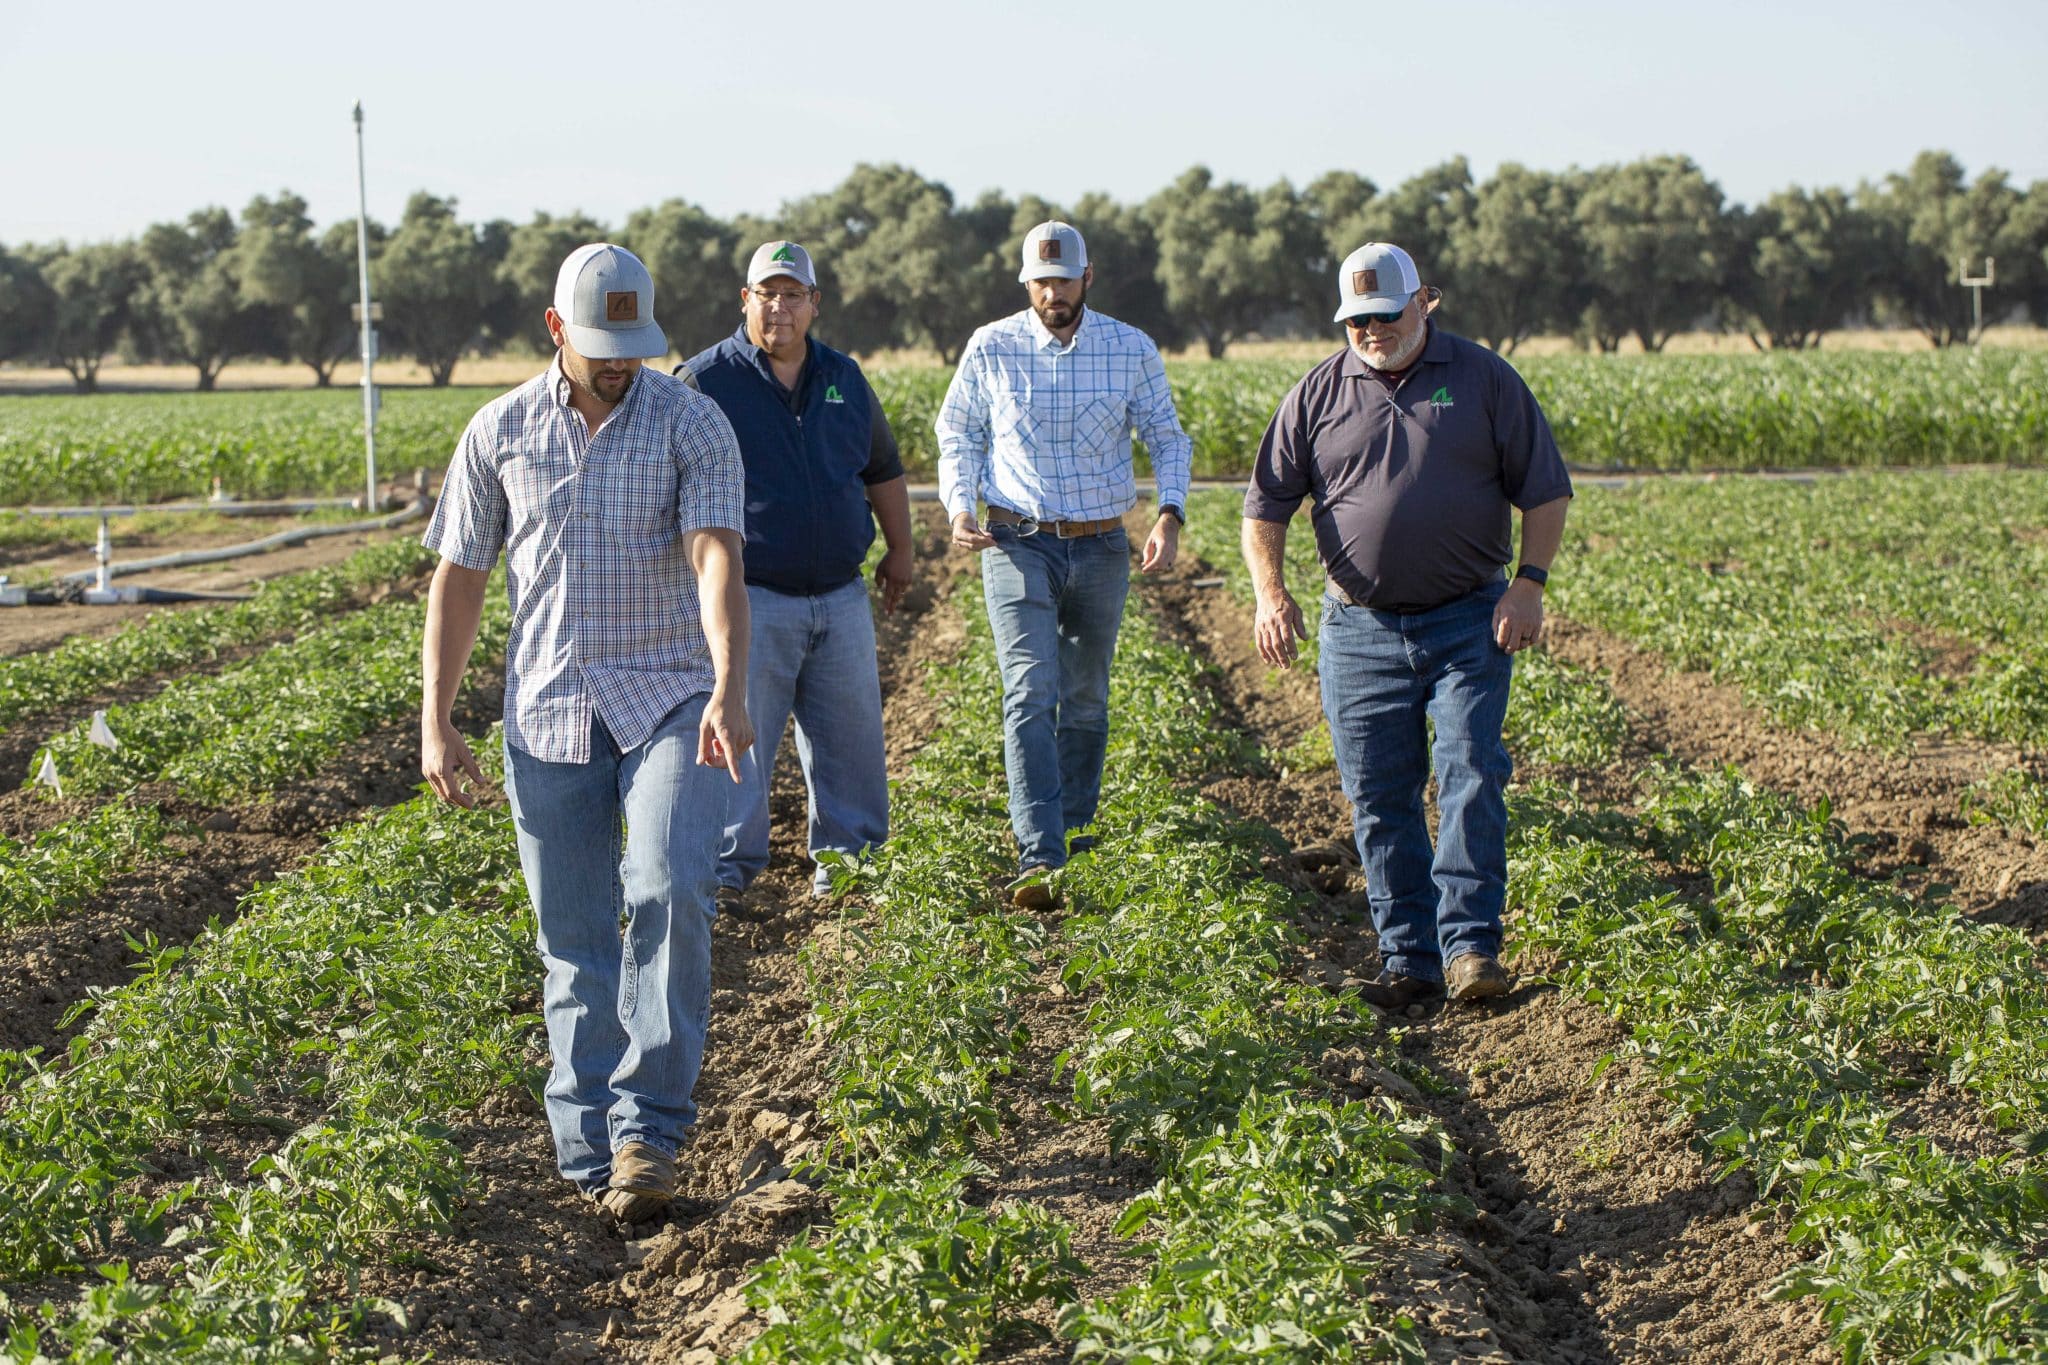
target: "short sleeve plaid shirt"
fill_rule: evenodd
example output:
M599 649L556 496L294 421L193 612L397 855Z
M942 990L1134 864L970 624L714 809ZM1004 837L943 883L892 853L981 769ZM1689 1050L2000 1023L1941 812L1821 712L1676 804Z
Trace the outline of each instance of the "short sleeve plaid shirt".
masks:
M1191 470L1191 443L1178 421L1158 350L1144 332L1089 309L1070 343L1063 346L1030 308L978 329L967 345L936 420L941 498L950 517L974 509L977 498L1041 520L1093 520L1121 515L1137 502L1130 433L1134 427L1147 444L1156 478L1158 503L1185 507Z
M546 373L487 405L473 418L459 443L424 544L458 566L488 571L504 550L512 618L503 707L509 742L545 762L587 762L593 708L622 749L636 748L677 705L712 688L715 677L684 536L700 528L744 532L744 472L734 432L716 404L681 381L645 367L595 434L569 403L570 387L557 358Z

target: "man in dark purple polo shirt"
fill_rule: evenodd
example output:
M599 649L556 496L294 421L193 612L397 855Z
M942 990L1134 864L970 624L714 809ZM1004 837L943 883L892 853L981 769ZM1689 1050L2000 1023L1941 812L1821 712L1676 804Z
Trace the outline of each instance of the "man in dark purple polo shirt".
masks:
M1572 485L1546 420L1517 371L1486 348L1436 328L1413 261L1399 246L1370 242L1348 257L1339 271L1340 309L1348 344L1305 376L1286 396L1264 436L1244 503L1243 549L1257 592L1256 640L1262 659L1288 667L1308 633L1281 571L1287 523L1305 497L1327 577L1319 631L1321 690L1344 790L1351 801L1383 969L1361 992L1372 1003L1391 1009L1436 998L1472 1000L1502 995L1511 985L1498 960L1506 885L1506 786L1512 766L1501 736L1514 655L1541 635L1543 584L1562 535ZM1423 798L1431 763L1426 726L1434 721L1440 821L1434 848L1425 823ZM1521 562L1511 581L1503 572L1512 552L1511 507L1522 510Z

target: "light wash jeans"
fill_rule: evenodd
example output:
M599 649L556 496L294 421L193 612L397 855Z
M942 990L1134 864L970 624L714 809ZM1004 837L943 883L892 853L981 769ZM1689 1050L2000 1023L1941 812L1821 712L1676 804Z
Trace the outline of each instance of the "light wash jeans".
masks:
M701 1067L709 1013L716 854L734 783L724 769L697 765L697 735L707 697L701 694L675 709L641 747L622 753L603 723L593 717L589 762L549 763L506 744L506 777L523 869L538 923L538 942L545 968L544 1011L553 1063L545 1097L561 1174L589 1192L606 1187L614 1150L636 1140L672 1155L696 1120L692 1092Z
M1355 834L1384 965L1395 973L1441 982L1446 961L1469 952L1499 955L1507 875L1505 789L1513 768L1502 738L1513 660L1492 638L1492 614L1507 585L1497 580L1436 609L1405 615L1354 607L1325 595L1319 633L1321 690L1343 788L1354 809ZM1431 766L1425 726L1434 721L1439 827L1433 850L1425 821L1424 794Z
M769 787L785 723L794 715L796 744L809 796L808 848L813 859L826 850L853 854L887 839L889 802L875 635L866 582L858 577L837 590L817 595L793 595L750 585L748 591L752 623L746 698L758 741L740 760L741 781L720 850L718 879L724 886L744 888L764 869L770 854ZM829 892L830 874L820 866L812 874L815 893Z
M1067 832L1087 826L1096 815L1108 732L1109 675L1128 589L1130 544L1124 530L1062 540L1048 530L1022 537L1013 526L996 523L987 528L997 544L981 552L985 600L997 649L1004 694L1005 756L1011 817L1023 867L1062 867L1068 860Z

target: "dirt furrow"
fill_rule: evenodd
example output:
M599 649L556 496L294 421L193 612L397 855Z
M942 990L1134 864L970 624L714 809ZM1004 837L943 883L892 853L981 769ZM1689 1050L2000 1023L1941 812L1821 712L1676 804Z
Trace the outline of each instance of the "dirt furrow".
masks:
M1786 729L1743 700L1737 688L1714 683L1706 674L1673 672L1658 656L1617 637L1578 623L1552 619L1549 648L1566 661L1599 673L1630 712L1632 733L1644 752L1672 754L1690 765L1709 770L1733 763L1754 781L1810 804L1829 799L1836 817L1865 839L1862 872L1873 877L1896 876L1905 887L1946 884L1958 909L1987 921L2015 925L2037 939L2048 937L2048 844L2022 831L1966 822L1959 805L1970 785L2021 757L2007 746L1955 737L1922 736L1904 753L1849 749L1822 732Z
M1756 1207L1746 1183L1715 1181L1681 1129L1671 1129L1650 1077L1625 1052L1626 1032L1609 1018L1550 989L1524 986L1494 1006L1437 1009L1395 1021L1408 1075L1370 1078L1439 1116L1465 1156L1451 1182L1477 1204L1479 1216L1424 1240L1408 1301L1441 1304L1425 1324L1433 1357L1566 1361L1697 1359L1729 1362L1800 1359L1825 1340L1807 1309L1788 1311L1763 1297L1776 1276L1796 1259L1779 1234L1780 1218ZM1247 774L1208 785L1211 798L1276 826L1303 852L1275 873L1315 892L1317 908L1304 919L1310 979L1337 986L1370 977L1378 966L1345 804L1333 770L1307 774ZM1225 712L1272 752L1297 740L1319 706L1312 674L1267 668L1252 651L1250 613L1218 590L1164 584L1151 597L1188 646L1212 665ZM1397 1265L1387 1292L1398 1301L1405 1272ZM1618 1059L1595 1081L1593 1071L1610 1054Z

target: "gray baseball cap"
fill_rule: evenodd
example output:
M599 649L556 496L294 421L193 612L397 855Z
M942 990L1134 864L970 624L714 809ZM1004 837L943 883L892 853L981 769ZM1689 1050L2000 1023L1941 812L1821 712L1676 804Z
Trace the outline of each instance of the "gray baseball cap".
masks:
M1341 265L1338 274L1340 305L1333 320L1340 322L1363 313L1391 313L1401 311L1422 285L1412 258L1400 247L1385 243L1369 242L1352 252Z
M569 343L578 354L591 359L655 358L667 354L668 342L654 318L652 277L638 257L624 248L605 242L578 247L564 262L559 271L554 296L554 309L563 321Z
M791 277L808 288L817 288L812 260L804 247L792 241L778 240L764 243L757 248L750 261L746 278L747 285L751 286L778 275Z
M1039 278L1080 278L1088 267L1086 244L1077 228L1054 219L1034 227L1025 237L1022 248L1022 266L1018 281L1026 283Z

